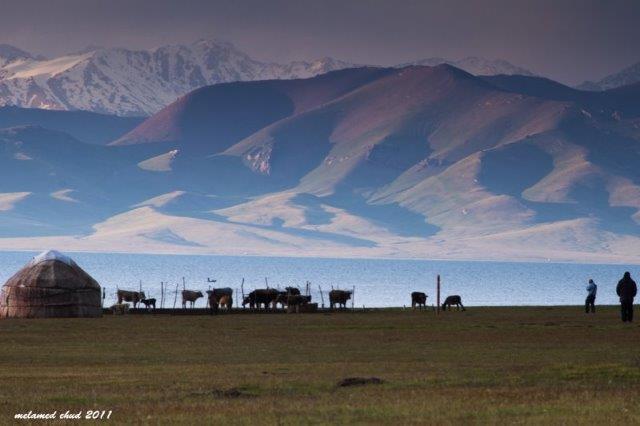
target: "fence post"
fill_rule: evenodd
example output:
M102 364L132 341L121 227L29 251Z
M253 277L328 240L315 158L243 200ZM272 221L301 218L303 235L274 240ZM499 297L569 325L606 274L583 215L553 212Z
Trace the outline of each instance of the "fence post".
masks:
M177 299L178 288L179 284L177 283L176 283L176 286L174 298L173 308L174 310L176 305Z
M354 309L355 295L354 297L355 293L355 286L353 286L352 291L352 310Z
M437 308L436 312L438 315L440 311L440 307L441 293L440 295L441 289L441 278L439 274L437 276Z
M241 290L242 296L243 302L245 297L244 288L244 282L245 280L243 276L241 284ZM243 308L245 307L243 304ZM238 306L240 306L239 304Z
M322 305L323 310L325 306L324 299L324 298L321 287L319 284L318 287L321 299Z

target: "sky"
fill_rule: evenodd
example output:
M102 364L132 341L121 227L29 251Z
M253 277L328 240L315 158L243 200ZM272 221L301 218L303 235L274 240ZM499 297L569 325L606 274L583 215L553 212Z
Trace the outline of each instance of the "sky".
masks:
M52 56L80 50L89 45L146 49L166 44L189 43L202 38L217 38L231 42L254 58L265 61L309 60L329 56L359 64L390 65L436 56L455 60L468 56L503 59L569 85L597 79L640 61L640 0L312 0L0 0L0 42L14 45L32 53Z

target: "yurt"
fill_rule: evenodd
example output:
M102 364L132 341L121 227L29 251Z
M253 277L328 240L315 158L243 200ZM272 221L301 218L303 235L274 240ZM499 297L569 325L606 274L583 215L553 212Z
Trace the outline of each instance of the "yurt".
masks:
M38 318L61 317L98 317L102 315L101 296L101 288L99 284L70 258L54 250L44 252L35 257L5 283L0 292L0 318Z

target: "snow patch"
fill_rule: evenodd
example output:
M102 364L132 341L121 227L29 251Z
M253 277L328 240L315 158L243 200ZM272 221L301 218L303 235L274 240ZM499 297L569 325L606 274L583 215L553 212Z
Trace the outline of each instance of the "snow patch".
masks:
M138 163L138 167L143 170L155 172L168 172L172 171L172 164L179 152L179 150L173 150L163 154L159 155L143 161Z

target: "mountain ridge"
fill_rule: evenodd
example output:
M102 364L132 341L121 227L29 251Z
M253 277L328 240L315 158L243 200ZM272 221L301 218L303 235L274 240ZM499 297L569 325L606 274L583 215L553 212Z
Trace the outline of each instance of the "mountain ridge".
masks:
M0 130L0 174L4 174L0 196L4 206L0 216L10 226L0 229L0 247L34 247L41 244L62 244L73 249L102 249L189 253L306 255L327 256L546 260L637 261L640 244L640 113L636 106L640 93L634 85L598 93L582 92L539 77L509 76L478 77L447 64L433 67L359 68L337 71L306 79L225 83L198 89L161 110L109 146L84 144L60 133L34 127Z

